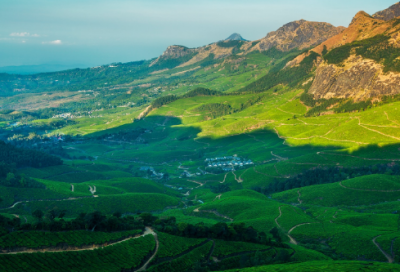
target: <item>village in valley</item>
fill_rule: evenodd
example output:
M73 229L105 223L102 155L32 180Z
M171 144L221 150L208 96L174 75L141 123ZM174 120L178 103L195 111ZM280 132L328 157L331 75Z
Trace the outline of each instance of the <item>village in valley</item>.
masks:
M234 156L227 156L221 157L209 158L205 159L208 168L216 168L218 167L227 172L236 170L235 169L235 167L242 167L255 164L251 161L251 160L238 157L237 155L232 155Z

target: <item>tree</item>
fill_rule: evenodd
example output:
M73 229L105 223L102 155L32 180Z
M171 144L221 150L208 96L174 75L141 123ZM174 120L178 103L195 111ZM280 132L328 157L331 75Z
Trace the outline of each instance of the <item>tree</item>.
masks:
M168 173L164 173L163 176L163 181L166 182L169 180L169 174Z
M327 47L325 44L322 51L322 56L326 55L328 52Z
M280 235L279 231L277 227L274 227L270 232L270 234L272 234L275 240L280 243L281 241L282 243L282 239Z
M44 215L43 211L38 209L36 210L31 214L39 221L41 221Z
M85 217L85 224L89 230L90 228L92 232L93 231L94 231L96 227L106 219L106 216L102 215L101 212L97 211L94 212L89 214L88 213Z

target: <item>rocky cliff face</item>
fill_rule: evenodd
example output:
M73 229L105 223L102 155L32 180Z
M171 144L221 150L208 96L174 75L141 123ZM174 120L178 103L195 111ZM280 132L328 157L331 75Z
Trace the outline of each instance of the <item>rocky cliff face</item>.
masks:
M386 21L388 21L400 16L400 2L399 2L384 10L376 13L373 16L374 18Z
M308 48L317 45L338 34L344 30L344 27L335 27L331 24L319 22L311 22L303 20L299 20L287 24L275 31L271 32L257 44L254 49L257 49L263 51L270 49L274 47L282 51L289 51L296 48L301 49Z
M309 93L314 95L314 99L345 98L351 98L357 101L372 99L378 99L383 96L400 94L400 73L383 73L383 65L372 60L357 56L354 53L340 65L327 64L326 62L321 63L318 67L315 74L315 78ZM329 50L339 47L352 42L371 38L377 35L383 34L391 37L389 43L395 47L400 47L400 25L396 24L392 21L388 21L382 20L390 18L397 14L397 9L400 5L398 4L373 17L362 11L356 14L348 28L339 34L327 40L320 45L312 49L312 51L321 54L325 46ZM303 60L307 53L303 53L287 65L294 66L298 64Z
M186 47L182 46L174 45L173 46L169 46L163 54L153 62L150 65L150 67L157 63L158 61L168 59L176 59L193 53L196 52L196 49L190 49Z
M345 98L351 98L357 101L379 98L383 96L400 94L400 74L396 73L383 73L383 66L372 60L362 58L362 57L353 55L345 62L343 67L339 67L335 65L322 64L317 68L315 78L309 93L314 95L314 99Z

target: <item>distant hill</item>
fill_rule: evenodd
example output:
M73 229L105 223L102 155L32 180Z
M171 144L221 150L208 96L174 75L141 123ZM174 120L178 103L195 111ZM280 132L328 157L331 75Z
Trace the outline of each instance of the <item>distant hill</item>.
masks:
M40 65L30 65L12 66L8 66L0 67L0 73L17 74L33 74L50 72L54 72L72 69L79 68L87 68L91 65L77 64L66 65L60 64L42 64Z
M231 35L226 39L224 40L227 41L232 40L243 41L247 41L247 40L243 38L240 34L236 33L235 33Z

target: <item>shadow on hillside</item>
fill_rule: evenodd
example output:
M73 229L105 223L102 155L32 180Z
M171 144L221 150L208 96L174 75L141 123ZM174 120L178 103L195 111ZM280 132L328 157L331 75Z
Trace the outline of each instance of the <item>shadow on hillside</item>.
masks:
M286 144L284 139L279 138L275 131L267 129L262 129L254 130L248 133L213 138L207 137L198 138L198 134L201 133L201 128L190 126L182 126L181 120L177 117L165 116L150 116L142 120L116 128L86 135L85 138L94 138L110 136L117 134L122 135L138 130L147 131L139 136L146 142L145 147L138 147L138 155L153 158L159 154L165 158L164 162L173 161L177 161L203 159L207 157L230 156L235 154L241 157L246 157L258 162L268 162L269 160L276 159L284 160L311 154L315 155L319 152L325 151L334 152L339 152L343 147L338 145L324 146L317 146L310 144L298 146L290 146ZM369 153L373 152L378 148L375 146L368 146L352 153ZM216 128L216 130L224 130L224 128ZM321 160L321 158L316 157L315 160Z

